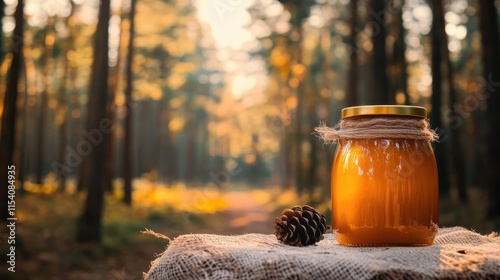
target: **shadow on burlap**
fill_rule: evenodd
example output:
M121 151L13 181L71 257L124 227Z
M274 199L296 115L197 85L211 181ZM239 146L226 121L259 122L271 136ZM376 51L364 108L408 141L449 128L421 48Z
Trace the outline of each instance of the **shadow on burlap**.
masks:
M493 234L484 236L460 227L440 229L433 245L425 247L348 247L340 246L332 234L326 234L325 239L313 246L303 247L292 247L279 243L274 235L252 234L229 236L202 234L183 235L176 238L158 258L152 262L150 269L143 277L148 280L171 279L339 279L436 279L440 278L479 279L500 279L500 236Z

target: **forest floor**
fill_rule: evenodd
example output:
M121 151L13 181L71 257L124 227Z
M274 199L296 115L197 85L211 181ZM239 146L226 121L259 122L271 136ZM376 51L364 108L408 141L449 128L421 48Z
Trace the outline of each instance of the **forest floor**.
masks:
M16 198L18 224L16 235L16 273L8 272L3 259L0 265L0 279L94 280L105 279L117 280L122 279L142 279L142 272L147 272L151 261L167 247L169 241L140 233L146 228L167 236L172 239L182 234L195 233L206 233L230 235L234 234L255 233L271 234L273 230L273 220L283 208L302 203L305 199L297 196L293 191L261 190L238 188L227 191L200 189L188 189L180 187L170 189L154 187L146 191L137 193L135 207L127 207L114 196L107 195L102 231L102 241L100 245L86 244L76 244L75 239L76 225L84 200L82 195L72 194L53 194L31 193ZM440 226L449 226L460 225L484 234L500 230L500 220L484 221L484 194L477 190L470 190L470 202L466 205L460 204L453 192L451 197L440 202ZM329 201L314 205L329 218ZM7 254L3 245L0 253L3 258Z
M17 231L16 249L17 253L16 266L16 273L9 273L4 264L0 264L0 279L44 279L51 280L142 279L142 273L148 271L151 261L167 247L169 241L140 233L146 228L167 236L172 239L182 234L191 233L233 234L254 233L272 233L273 209L267 205L270 198L268 193L261 191L240 190L224 192L216 195L205 193L206 202L201 195L200 203L217 203L224 204L223 209L212 213L200 213L201 206L195 207L189 211L181 211L168 207L163 210L156 207L137 207L130 209L112 197L107 197L104 217L102 245L78 244L74 241L77 218L81 210L83 198L79 195L53 194L27 194L17 199L19 225ZM7 255L2 246L1 256Z
M226 209L214 215L216 217L207 217L203 227L190 227L189 233L205 233L231 235L235 234L254 233L265 233L269 234L273 232L273 227L272 223L274 219L271 209L260 200L247 191L229 191L224 194L224 198L227 203ZM141 279L142 272L147 272L151 261L155 258L155 256L163 251L163 246L145 246L143 254L146 257L139 262L133 259L130 264L138 268L138 270L131 270L111 271L108 279ZM171 231L171 227L164 225L157 229L157 233L165 233ZM172 236L175 237L180 234L174 231ZM189 220L191 218L185 217Z
M226 233L228 234L251 233L273 233L273 224L274 217L270 208L264 203L253 196L249 196L245 191L232 191L225 194L225 198L228 203L227 209L221 214L225 216L224 220L227 222Z

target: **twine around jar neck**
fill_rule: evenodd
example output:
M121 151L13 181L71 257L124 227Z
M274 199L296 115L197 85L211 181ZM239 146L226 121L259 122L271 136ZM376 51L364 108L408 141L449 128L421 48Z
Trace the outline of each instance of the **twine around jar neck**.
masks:
M315 134L319 137L326 143L335 143L339 140L344 139L409 139L418 140L437 141L439 136L435 131L431 129L428 121L424 118L402 117L365 117L361 118L349 118L343 119L334 127L329 127L324 124L315 128Z

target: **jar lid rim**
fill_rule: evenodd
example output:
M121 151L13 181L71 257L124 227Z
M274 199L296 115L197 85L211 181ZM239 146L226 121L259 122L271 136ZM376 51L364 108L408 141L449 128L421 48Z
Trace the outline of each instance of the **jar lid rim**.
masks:
M427 118L427 112L426 108L418 106L396 105L368 105L364 106L359 106L349 107L342 109L341 114L341 119L357 116L378 115L395 115L412 116L424 118Z

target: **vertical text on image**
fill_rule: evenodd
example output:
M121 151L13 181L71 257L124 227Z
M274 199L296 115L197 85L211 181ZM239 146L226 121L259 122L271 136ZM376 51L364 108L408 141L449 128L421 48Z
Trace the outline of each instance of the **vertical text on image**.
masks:
M9 165L7 170L8 190L7 188L8 195L7 199L8 211L7 224L8 232L8 240L7 242L10 246L7 255L7 262L9 265L8 270L15 273L16 257L15 243L16 239L16 221L17 219L15 213L16 208L15 207L15 165Z

